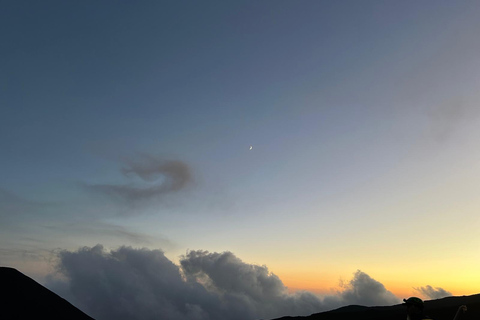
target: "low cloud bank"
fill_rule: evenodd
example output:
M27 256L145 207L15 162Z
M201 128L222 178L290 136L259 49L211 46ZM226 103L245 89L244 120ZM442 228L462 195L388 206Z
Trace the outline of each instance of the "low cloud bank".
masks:
M352 304L368 306L392 305L400 302L399 299L392 293L385 288L383 284L377 281L358 269L352 280L344 286L344 291L339 292L339 296L344 304Z
M432 286L428 285L427 286L415 288L414 289L418 292L424 297L431 299L438 299L443 298L448 296L452 296L452 293L442 288L438 287L433 288Z
M135 249L127 246L107 252L100 244L92 248L85 247L73 252L63 250L59 255L59 272L63 280L57 276L50 279L47 286L98 320L109 319L219 320L231 320L268 319L289 315L307 315L351 304L374 305L389 305L401 302L380 283L361 271L357 271L352 279L337 294L321 298L307 291L293 293L289 293L282 281L265 266L247 264L230 252L212 253L205 251L191 251L181 258L179 266L170 261L161 250Z

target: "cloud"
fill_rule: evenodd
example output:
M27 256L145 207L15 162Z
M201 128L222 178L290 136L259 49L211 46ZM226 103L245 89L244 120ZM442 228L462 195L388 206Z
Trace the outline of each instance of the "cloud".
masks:
M167 239L156 235L156 237L132 230L129 228L122 226L97 220L85 222L74 221L76 222L54 223L44 226L46 229L58 235L71 237L74 236L91 236L97 239L100 237L111 239L118 239L127 243L138 245L146 245L154 242L158 244L160 243L164 246L172 247L174 245Z
M115 250L107 251L100 245L91 248L85 247L75 251L60 251L59 256L58 274L50 278L47 286L96 319L121 319L210 320L232 320L267 319L290 315L306 315L331 309L348 304L385 305L399 302L381 284L359 270L346 287L336 295L321 298L309 292L289 293L282 281L266 267L245 263L231 252L211 253L204 251L191 251L180 258L180 265L176 265L166 257L162 251L124 247Z
M463 127L474 120L478 119L480 113L475 103L472 103L464 99L452 99L438 105L433 106L427 111L430 119L430 131L434 139L438 142L444 142L450 139L455 134L458 129Z
M415 288L413 288L423 296L430 299L438 299L443 298L448 296L452 296L452 293L442 288L438 287L433 288L432 286L428 285L427 286Z
M323 309L322 300L307 291L296 294L288 294L287 289L279 278L274 274L269 272L267 267L248 264L243 262L231 252L217 253L210 253L206 251L190 251L180 262L182 269L188 280L201 283L210 292L214 292L230 310L243 313L242 319L270 318L288 315L307 315Z
M169 193L178 191L186 187L192 180L191 170L184 162L176 160L165 160L149 155L144 154L137 160L126 160L126 166L120 170L126 177L130 178L130 182L126 184L94 184L84 185L87 189L96 193L104 194L116 199L132 202L157 198L162 195ZM140 180L135 184L134 179Z
M57 205L54 203L48 202L44 202L32 201L21 197L10 191L0 187L0 218L8 218L6 217L14 218L19 215L28 214L34 214L40 211L44 212L46 209L51 209Z
M354 278L344 285L344 290L339 295L344 304L352 304L369 306L392 305L400 302L399 298L385 288L383 284L373 279L367 274L359 270L354 273Z
M162 252L157 250L135 249L125 247L106 253L100 244L92 248L86 247L74 252L64 251L60 253L60 270L69 280L68 286L63 288L54 283L55 288L65 291L66 298L71 298L72 302L97 319L147 319L160 318L164 312L171 319L182 319L177 302L187 288L182 279L178 267L166 258Z

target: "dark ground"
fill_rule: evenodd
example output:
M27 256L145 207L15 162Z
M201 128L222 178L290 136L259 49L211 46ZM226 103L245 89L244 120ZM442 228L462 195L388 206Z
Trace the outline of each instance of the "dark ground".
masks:
M335 310L309 315L304 317L284 317L272 320L348 320L399 320L406 320L406 311L404 305L393 305L395 306L377 307L350 306L343 307ZM462 315L461 320L480 320L480 294L456 297L450 297L434 300L425 301L425 314L436 320L453 320L457 310L460 305L467 305L468 311Z
M0 267L0 318L5 320L16 319L52 319L91 320L93 319L75 307L67 301L15 269L4 267Z

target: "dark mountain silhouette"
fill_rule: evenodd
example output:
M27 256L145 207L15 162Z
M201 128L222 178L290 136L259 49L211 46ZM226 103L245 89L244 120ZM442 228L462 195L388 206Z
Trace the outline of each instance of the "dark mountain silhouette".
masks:
M330 311L319 313L301 317L290 317L288 316L271 320L349 320L353 319L358 320L406 320L406 311L404 305L400 305L377 307L369 307L354 305L344 307ZM436 320L453 320L457 310L460 305L467 305L468 311L462 315L461 320L480 320L480 294L468 296L448 297L440 299L425 301L425 314Z
M0 267L0 319L54 319L91 320L93 319L56 294L52 292L35 281L15 269L6 267Z

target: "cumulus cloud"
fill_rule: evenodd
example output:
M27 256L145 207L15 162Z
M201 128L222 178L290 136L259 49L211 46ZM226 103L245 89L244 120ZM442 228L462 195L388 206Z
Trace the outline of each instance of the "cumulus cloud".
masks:
M343 304L352 304L368 306L392 305L400 302L399 298L385 288L383 284L370 277L369 275L359 270L354 273L354 278L344 285L343 284L344 290L338 294Z
M179 191L188 185L192 179L191 171L188 165L181 161L175 160L165 160L149 155L142 155L139 159L125 161L127 165L120 170L122 174L131 179L129 183L123 184L91 184L85 186L88 190L110 196L114 198L131 202L152 199L168 193ZM135 178L140 182L135 183Z
M216 294L228 310L243 314L239 319L271 318L287 315L307 315L323 309L321 300L309 292L302 292L295 294L288 294L287 289L279 278L268 270L267 266L260 266L244 263L231 252L217 253L210 253L206 251L191 251L180 261L182 270L189 281L194 281L202 284L208 291ZM225 319L232 319L230 316Z
M357 271L347 286L336 295L322 298L308 292L289 293L282 281L266 267L245 263L231 252L211 253L204 251L190 251L180 259L180 265L173 264L160 250L136 249L129 247L122 247L116 250L106 251L100 244L92 248L85 247L73 252L63 250L59 255L59 265L58 269L64 280L50 280L47 286L98 320L107 319L140 319L193 320L232 320L267 319L290 315L306 315L331 309L348 304L385 305L397 303L397 299L378 282L361 271Z
M430 299L438 299L443 298L448 296L452 296L452 293L442 288L438 287L433 288L432 286L428 285L427 285L423 287L413 288L423 296Z

